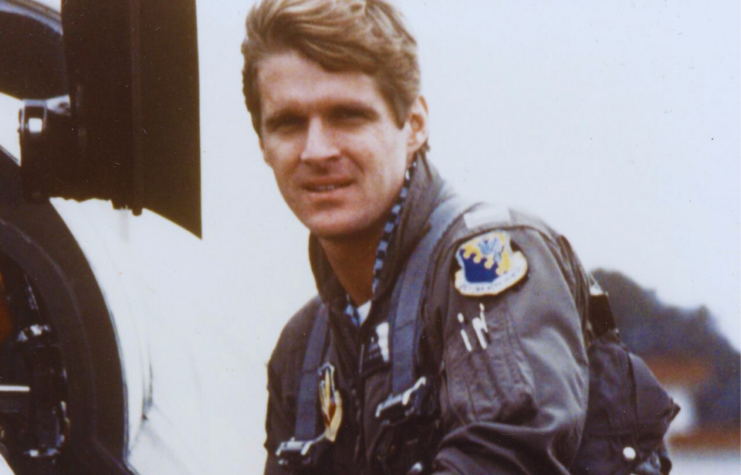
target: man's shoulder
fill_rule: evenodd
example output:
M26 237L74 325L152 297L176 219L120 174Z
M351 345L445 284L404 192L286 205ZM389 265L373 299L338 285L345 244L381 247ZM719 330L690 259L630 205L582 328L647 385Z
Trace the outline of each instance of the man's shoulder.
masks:
M476 204L470 207L459 216L439 246L430 278L432 293L441 295L446 292L470 300L478 305L480 298L500 298L523 293L513 290L526 288L524 284L529 281L552 286L557 281L562 279L569 289L581 316L587 315L589 279L579 259L568 240L536 215L503 205ZM535 292L541 292L542 288L530 284L528 288ZM448 304L446 299L436 298L432 300ZM533 279L537 275L548 279Z
M463 240L498 230L509 232L515 232L519 230L535 231L552 242L556 242L563 237L539 217L530 213L502 204L477 203L466 210L455 223L452 230L448 234L447 245L457 245Z
M302 355L305 351L317 312L321 304L320 296L314 296L292 316L284 327L275 348L271 359L281 358L287 355L297 353Z
M431 269L436 276L447 281L453 276L451 282L461 294L473 296L500 294L524 280L529 273L537 270L547 261L554 260L572 286L584 286L586 278L578 260L567 240L539 217L506 205L479 203L468 207L460 214L437 247L436 265Z
M534 214L503 204L495 204L472 201L456 196L447 199L458 201L456 205L448 207L448 211L457 214L436 245L435 260L439 262L454 256L467 244L476 242L475 246L485 246L481 249L493 252L498 247L486 248L486 243L497 244L491 240L503 239L508 242L501 243L505 245L510 241L516 248L534 245L542 250L549 250L561 255L567 239L542 219ZM441 207L444 200L436 206Z

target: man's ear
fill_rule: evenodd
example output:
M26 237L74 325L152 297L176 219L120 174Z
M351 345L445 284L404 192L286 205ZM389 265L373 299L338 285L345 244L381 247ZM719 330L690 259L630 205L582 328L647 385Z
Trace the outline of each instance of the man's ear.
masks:
M408 160L411 160L414 155L426 142L429 136L428 121L428 109L426 101L424 97L420 95L414 102L410 109L408 119L410 129L407 141L407 152Z

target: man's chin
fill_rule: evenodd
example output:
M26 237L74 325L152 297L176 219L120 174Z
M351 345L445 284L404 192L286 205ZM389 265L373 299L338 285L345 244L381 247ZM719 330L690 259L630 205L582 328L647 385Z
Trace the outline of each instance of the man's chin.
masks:
M310 229L310 232L320 240L334 242L339 242L357 240L363 237L365 234L362 229L325 227L321 228Z
M382 226L375 225L364 222L359 223L334 221L325 223L309 223L312 225L307 225L311 233L322 241L337 243L352 241L352 242L380 239L380 230Z

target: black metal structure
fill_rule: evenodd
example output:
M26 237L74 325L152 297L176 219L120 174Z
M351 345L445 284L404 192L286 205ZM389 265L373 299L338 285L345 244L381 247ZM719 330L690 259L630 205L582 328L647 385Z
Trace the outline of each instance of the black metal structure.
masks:
M0 147L0 274L6 278L0 297L12 304L3 324L11 324L10 336L0 333L0 396L0 423L14 439L5 443L0 429L0 451L11 451L9 459L18 475L57 474L130 474L126 464L126 389L114 324L94 275L80 247L48 199L55 196L82 201L93 197L112 201L114 207L131 209L138 215L145 207L201 236L198 71L195 0L63 0L61 14L29 0L0 0L0 92L24 100L20 116L21 160Z
M27 0L0 0L0 91L8 95L21 99L44 99L66 94L67 89L62 38L61 19L57 12Z
M82 200L93 198L111 200L115 208L128 208L138 215L146 207L201 237L199 90L195 0L64 0L61 15L27 0L0 0L0 91L25 100L20 119L22 172L25 199L31 201L54 197Z

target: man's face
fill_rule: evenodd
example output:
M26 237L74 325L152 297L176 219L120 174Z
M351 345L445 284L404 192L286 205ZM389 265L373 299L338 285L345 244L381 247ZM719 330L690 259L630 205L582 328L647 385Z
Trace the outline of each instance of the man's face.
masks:
M324 239L380 236L387 214L400 193L408 161L419 146L418 120L410 118L399 128L388 102L383 98L373 77L357 72L327 72L320 65L293 52L270 55L259 63L258 86L261 102L261 145L265 160L273 170L281 193L292 211L312 233Z

